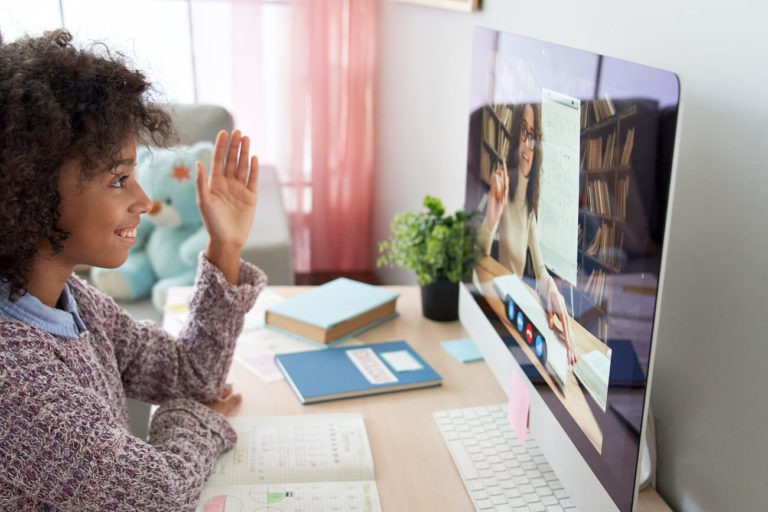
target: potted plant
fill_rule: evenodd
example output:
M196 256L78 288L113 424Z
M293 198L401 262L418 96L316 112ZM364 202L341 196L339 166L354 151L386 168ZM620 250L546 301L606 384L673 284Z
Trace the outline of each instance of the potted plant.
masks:
M474 211L470 213L459 210L447 217L441 200L428 194L422 202L427 211L397 213L391 222L389 238L379 243L378 267L395 265L414 271L421 289L422 311L426 318L443 321L457 320L458 316L458 283L469 277L479 252L476 228L471 221L480 212Z

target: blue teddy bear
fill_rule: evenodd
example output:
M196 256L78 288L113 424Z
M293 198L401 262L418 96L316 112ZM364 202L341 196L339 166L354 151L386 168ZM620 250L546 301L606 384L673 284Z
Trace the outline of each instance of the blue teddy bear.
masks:
M137 153L136 179L152 201L152 211L143 216L137 230L136 244L132 247L127 260L121 267L115 269L91 268L91 278L95 286L116 299L127 300L139 300L151 294L153 305L162 312L169 287L192 285L196 272L198 255L208 244L208 235L203 225L196 199L196 161L209 162L213 151L213 143L201 142L191 146L169 149L156 149L151 151L141 147Z

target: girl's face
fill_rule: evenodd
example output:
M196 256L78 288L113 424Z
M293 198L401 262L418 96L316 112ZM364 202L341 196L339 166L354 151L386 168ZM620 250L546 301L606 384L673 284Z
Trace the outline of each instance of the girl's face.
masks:
M531 105L525 105L524 108L520 127L519 160L519 170L523 177L528 177L531 171L536 143L535 122L533 109Z
M139 223L141 214L149 211L151 202L135 179L136 151L135 137L130 137L122 147L116 167L100 173L90 180L82 181L79 163L73 162L64 165L59 174L60 216L59 225L71 234L65 242L63 252L55 256L68 265L84 264L106 268L119 267L127 258L129 249L136 242L136 229Z

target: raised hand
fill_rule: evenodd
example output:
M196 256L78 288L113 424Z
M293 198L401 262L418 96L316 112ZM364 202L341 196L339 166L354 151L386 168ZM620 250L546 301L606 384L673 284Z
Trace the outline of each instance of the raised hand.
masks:
M503 163L497 166L491 176L491 186L488 196L488 200L484 222L488 230L493 233L497 228L502 215L504 206L506 202L509 189L509 179L506 165Z
M256 156L249 156L250 139L242 136L239 130L234 130L230 136L225 130L218 133L212 158L210 179L206 179L206 169L203 163L197 161L197 198L202 220L210 238L206 253L206 257L223 272L229 282L236 283L239 270L240 251L248 237L253 220L257 201L258 161Z

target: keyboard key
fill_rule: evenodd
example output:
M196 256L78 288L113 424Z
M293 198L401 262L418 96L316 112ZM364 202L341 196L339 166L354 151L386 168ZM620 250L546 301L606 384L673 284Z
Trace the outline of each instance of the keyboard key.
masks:
M544 505L549 506L558 504L558 501L554 496L550 495L548 496L543 496L541 497L541 501Z
M458 467L463 478L468 479L477 478L478 476L471 461L460 443L456 441L446 441L454 461Z
M531 494L535 493L535 491L534 487L529 484L524 484L526 485L522 485L518 486L518 490L523 494ZM538 497L537 495L537 500L535 501L538 501Z
M467 479L465 480L465 484L466 488L470 491L478 491L482 489L483 487L481 479L477 478L479 479Z
M493 495L491 496L491 500L494 505L499 505L506 504L507 501L505 496L502 494L496 494L498 495Z
M478 500L476 503L477 508L480 510L490 510L494 508L493 504L490 500L486 499L482 499L484 500Z
M534 493L523 493L523 498L529 505L535 503L539 503L540 499L538 495Z
M513 481L510 479L505 479L507 480L500 479L500 483L499 484L502 489L506 490L515 489L515 485Z

